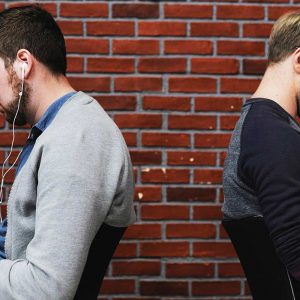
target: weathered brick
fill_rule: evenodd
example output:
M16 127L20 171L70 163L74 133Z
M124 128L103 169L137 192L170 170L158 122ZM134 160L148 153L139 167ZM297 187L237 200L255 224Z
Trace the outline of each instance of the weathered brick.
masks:
M186 23L182 22L174 22L176 21L170 22L160 21L150 22L148 21L142 22L143 21L139 22L139 30L138 32L140 36L185 36L186 34Z
M61 3L60 6L60 16L65 17L107 17L108 15L108 5L105 3Z
M115 18L158 18L159 16L159 8L158 4L151 4L149 3L145 4L137 3L139 4L133 3L124 4L122 3L116 3L118 4L113 4L112 11L114 19Z
M212 18L213 9L212 5L187 4L165 4L164 9L164 14L165 18L188 18L186 19L195 18Z
M203 36L208 37L212 36L223 37L237 37L239 34L239 28L237 23L227 22L226 23L222 22L192 22L191 25L191 36Z

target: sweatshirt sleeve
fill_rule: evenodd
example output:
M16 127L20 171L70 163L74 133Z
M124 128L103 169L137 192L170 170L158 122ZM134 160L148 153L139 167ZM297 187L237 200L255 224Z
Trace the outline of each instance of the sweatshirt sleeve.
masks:
M300 133L289 125L288 119L284 120L275 113L271 113L264 115L252 115L252 118L246 119L243 130L241 140L241 150L239 162L239 170L241 178L246 183L251 186L257 195L264 219L268 228L272 240L279 257L294 277L300 281Z
M72 141L67 129L62 129L54 143L44 145L39 168L36 177L37 183L36 224L34 237L28 245L26 252L26 259L20 259L12 261L8 259L0 261L0 298L7 300L34 300L38 299L57 300L71 300L75 295L86 261L91 243L102 223L110 218L111 210L123 209L122 224L114 224L113 220L108 224L128 226L131 221L131 212L128 208L132 203L131 195L120 192L132 189L128 185L128 178L132 175L129 161L120 138L115 132L102 130L98 134L93 130L79 131L73 130ZM117 204L112 203L117 194ZM126 208L129 214L124 217ZM123 193L123 200L119 195Z

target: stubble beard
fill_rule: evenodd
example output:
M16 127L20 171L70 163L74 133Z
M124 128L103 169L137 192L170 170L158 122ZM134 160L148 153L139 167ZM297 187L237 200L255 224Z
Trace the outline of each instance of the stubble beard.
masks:
M8 67L9 80L9 84L11 85L13 92L14 96L13 100L9 103L5 109L6 121L12 124L15 118L15 124L15 125L22 126L26 124L27 124L27 110L29 101L30 89L29 85L24 82L23 93L20 100L20 105L19 102L19 97L20 99L19 92L21 91L21 87L22 83L21 81L12 67ZM15 117L15 116L17 112L17 116ZM19 106L19 111L18 108L18 104Z

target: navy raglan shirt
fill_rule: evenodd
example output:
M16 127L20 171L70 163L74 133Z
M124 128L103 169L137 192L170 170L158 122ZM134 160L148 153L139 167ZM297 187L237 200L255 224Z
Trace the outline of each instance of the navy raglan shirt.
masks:
M243 128L241 138L241 149L238 166L239 177L255 192L263 216L276 250L280 258L284 263L287 268L297 280L300 280L300 127L290 114L274 101L267 99L248 100L245 106L252 105L246 117Z
M30 135L22 151L19 162L16 172L16 177L23 166L26 162L34 146L36 140L51 123L54 118L62 106L70 97L76 93L76 92L71 92L66 94L51 104L43 115L39 122L32 127ZM4 219L0 226L0 259L6 259L4 248L5 239L7 228L7 219Z

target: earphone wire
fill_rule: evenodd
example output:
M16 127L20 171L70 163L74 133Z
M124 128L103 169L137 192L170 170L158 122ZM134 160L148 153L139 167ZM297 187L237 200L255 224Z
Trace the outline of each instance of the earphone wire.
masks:
M0 205L2 204L3 200L3 189L4 181L5 177L7 174L14 166L22 152L22 149L20 152L10 168L4 173L4 168L6 163L10 157L12 153L14 144L15 136L15 121L19 111L21 99L22 97L24 85L24 79L22 76L21 91L19 94L19 97L17 110L13 121L13 125L12 129L13 133L13 137L9 155L7 157L3 163L2 168L2 176L0 190ZM2 217L1 206L0 208L0 221L2 224L3 220Z

